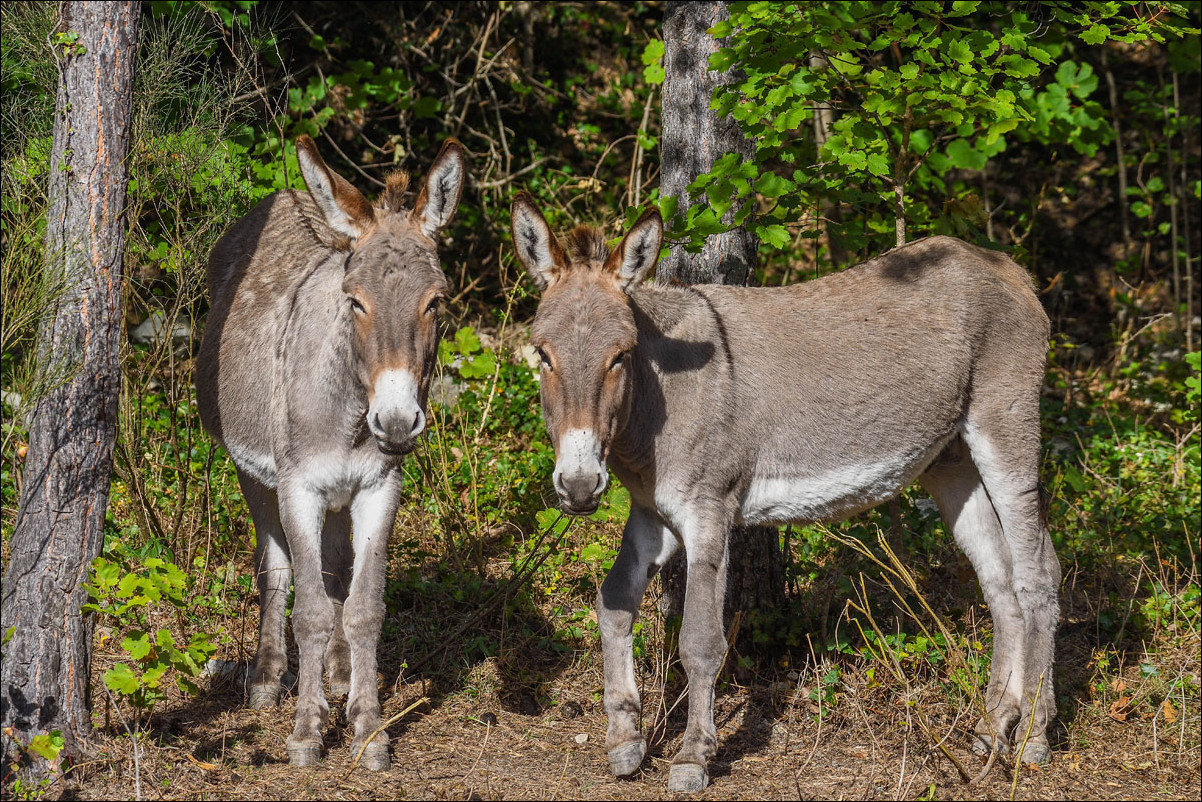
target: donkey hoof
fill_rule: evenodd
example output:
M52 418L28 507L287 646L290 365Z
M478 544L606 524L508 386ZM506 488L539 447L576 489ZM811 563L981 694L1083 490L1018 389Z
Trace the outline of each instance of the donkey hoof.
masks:
M975 732L971 737L971 746L972 750L976 755L984 757L990 755L994 747L994 741L993 736L985 733ZM1009 753L1009 749L1005 739L1002 739L998 746L998 754L1005 755Z
M642 740L638 740L613 749L608 752L608 758L612 774L617 777L626 777L632 775L641 767L646 751L646 743Z
M1045 764L1051 762L1051 751L1048 745L1043 743L1037 742L1032 740L1028 742L1018 750L1018 755L1015 763L1028 764Z
M704 766L694 763L682 763L671 765L670 770L668 784L669 791L691 793L703 791L708 786L708 776Z
M312 743L302 743L300 744L287 744L286 749L290 765L301 767L311 767L319 764L322 756L322 748L320 744Z
M267 709L275 707L279 704L281 694L278 684L274 686L255 686L251 688L249 692L248 707L252 709Z
M359 766L374 772L389 770L391 764L389 753L388 743L375 740L368 744L359 761ZM358 755L361 744L352 744L351 756Z

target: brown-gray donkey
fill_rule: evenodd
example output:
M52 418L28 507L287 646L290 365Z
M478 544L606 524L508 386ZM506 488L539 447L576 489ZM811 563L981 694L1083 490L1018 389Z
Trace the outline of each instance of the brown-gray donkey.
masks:
M266 198L221 237L208 260L208 287L212 308L198 359L196 380L201 417L207 429L231 454L255 524L257 580L261 605L259 643L248 691L252 708L277 705L286 668L285 605L290 582L294 582L293 630L299 648L298 697L294 727L285 747L293 765L312 765L320 759L328 706L322 683L323 665L334 695L348 694L346 716L354 731L352 748L356 753L380 724L376 652L383 618L387 544L399 503L402 460L426 425L425 403L438 340L438 308L448 286L437 256L437 237L457 209L465 176L465 153L457 141L446 140L411 211L402 205L408 179L402 173L391 176L376 206L324 164L312 140L303 136L296 142L298 162L309 192L286 190ZM390 765L387 734L379 733L361 759L369 769L386 769Z
M838 520L890 499L916 478L933 497L957 542L972 561L994 620L995 642L984 717L975 727L974 746L1004 750L1031 730L1021 760L1048 759L1047 727L1055 712L1052 676L1060 570L1043 518L1038 478L1040 451L1039 403L1050 327L1025 271L1006 256L941 236L908 244L846 271L796 286L757 289L725 286L661 287L643 285L662 248L662 220L653 210L638 220L611 253L598 231L578 226L563 248L528 195L522 193L512 205L513 237L518 256L542 292L531 340L540 353L543 414L558 457L552 479L564 511L583 515L594 511L608 482L607 465L631 493L632 507L618 556L599 592L597 612L604 653L607 746L612 773L623 777L637 771L646 755L632 655L632 626L648 583L680 545L686 550L687 582L679 651L689 680L688 724L668 776L671 791L696 791L708 785L707 762L717 750L712 694L725 649L722 617L730 526Z

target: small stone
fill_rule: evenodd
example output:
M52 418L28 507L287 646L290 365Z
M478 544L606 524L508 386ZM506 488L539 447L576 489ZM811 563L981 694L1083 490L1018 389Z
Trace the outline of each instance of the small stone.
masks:
M586 733L582 733L575 736L574 739L576 743L582 745L586 743L589 739L589 735Z
M565 718L570 719L577 718L583 714L583 709L581 705L574 701L567 701L561 705L562 714Z
M496 726L498 722L496 715L490 712L480 715L479 719L481 723L487 726Z

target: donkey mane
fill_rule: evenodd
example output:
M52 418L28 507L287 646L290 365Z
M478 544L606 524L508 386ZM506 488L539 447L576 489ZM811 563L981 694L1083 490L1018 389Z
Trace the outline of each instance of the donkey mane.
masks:
M583 224L575 227L568 236L568 249L572 257L583 261L604 262L611 252L606 244L603 232L595 227Z
M386 176L384 189L379 196L379 205L392 212L402 212L404 207L404 199L410 180L409 173L402 171L395 171Z

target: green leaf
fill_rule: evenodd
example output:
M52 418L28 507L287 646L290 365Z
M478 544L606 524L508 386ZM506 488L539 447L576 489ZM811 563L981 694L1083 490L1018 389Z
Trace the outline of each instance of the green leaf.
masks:
M134 660L141 661L151 652L152 646L149 640L147 633L136 631L131 631L127 637L122 640L121 645Z
M113 691L128 696L133 694L138 690L139 684L138 678L125 663L118 663L103 674L102 678L106 686Z
M61 731L56 729L49 733L38 734L32 737L29 744L29 751L48 761L54 761L62 750L65 744Z
M791 242L791 237L788 231L781 225L774 224L763 226L756 226L754 234L764 243L776 249L782 249Z
M1080 38L1086 43L1092 45L1100 44L1110 38L1111 32L1106 25L1096 24L1080 34Z
M959 138L949 144L946 151L947 156L953 166L964 169L982 170L987 160L985 156L974 148L966 139Z
M768 198L776 198L796 189L796 184L786 178L769 171L761 174L755 183L756 191Z
M481 350L482 347L480 341L473 328L469 326L465 326L457 331L454 338L456 347L460 354L464 356L469 356Z

